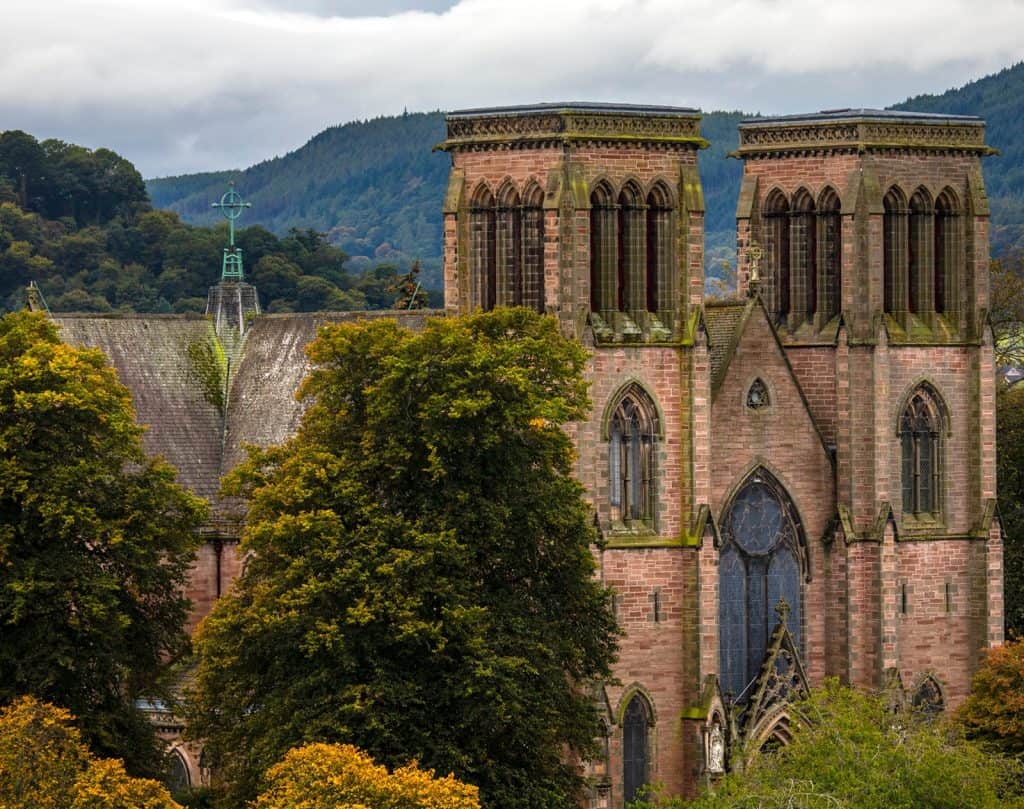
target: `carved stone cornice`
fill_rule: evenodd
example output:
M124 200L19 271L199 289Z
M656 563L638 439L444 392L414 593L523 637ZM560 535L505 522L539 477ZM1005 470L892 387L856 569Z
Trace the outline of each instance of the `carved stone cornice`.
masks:
M511 108L453 113L447 116L447 139L434 148L447 151L482 150L529 147L554 146L575 142L658 144L689 149L705 148L709 143L700 135L700 115L695 110L659 107L633 107L626 105L544 105L539 107Z
M984 156L996 152L984 142L984 121L964 116L958 119L935 116L934 120L912 116L902 119L890 113L884 116L866 116L843 120L816 120L811 116L804 120L782 119L745 122L739 126L740 146L734 154L741 158L830 151L843 151L857 153L887 150L972 153Z

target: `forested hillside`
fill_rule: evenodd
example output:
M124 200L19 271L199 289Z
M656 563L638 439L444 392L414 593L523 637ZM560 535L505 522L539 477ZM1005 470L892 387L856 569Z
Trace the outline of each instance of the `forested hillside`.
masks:
M174 210L190 223L208 223L216 220L209 203L219 198L228 179L234 179L241 194L254 205L245 217L280 234L292 227L310 228L327 233L329 241L351 255L354 268L376 259L406 264L416 257L423 259L425 284L435 289L440 287L441 208L450 162L449 156L431 149L445 138L444 113L436 112L379 118L326 129L296 151L241 171L208 173L150 180L146 183L154 205ZM737 145L736 125L742 113L710 113L701 125L712 146L700 155L707 204L709 254L728 259L734 248L734 210L741 165L725 155Z
M1000 150L1001 155L983 160L985 181L992 211L992 253L997 256L1024 252L1024 140L1020 137L1024 124L1024 63L1019 63L995 74L938 95L921 95L896 105L892 108L926 112L979 115L987 122L986 138L988 143Z
M55 140L38 141L27 133L15 130L0 133L0 312L21 308L27 284L37 283L52 311L125 312L203 312L208 288L220 278L222 250L228 239L224 223L211 227L185 224L175 212L152 209L141 175L128 160L107 149L92 150ZM408 299L407 278L394 265L383 263L350 272L346 252L328 243L321 233L311 229L287 229L279 236L258 225L239 230L237 242L243 251L247 278L257 284L264 307L270 311L348 310L390 308L400 296Z
M377 118L327 129L296 151L238 172L222 172L149 180L148 189L155 205L179 212L186 221L198 223L214 221L208 204L218 198L228 177L235 179L241 192L254 203L251 219L280 234L295 226L327 232L329 241L352 255L354 267L379 258L404 264L416 256L424 259L426 285L440 287L441 207L449 164L448 156L430 149L444 138L443 112ZM1015 134L1024 117L1024 67L1024 63L938 96L919 96L894 106L899 109L981 115L988 121L988 142L1002 151L1002 156L984 161L986 181L993 211L993 252L997 255L1024 248L1024 145ZM734 214L742 165L727 156L738 144L737 125L745 114L737 112L707 112L701 128L712 145L699 158L707 208L706 221L707 263L709 274L718 274L724 262L734 261Z

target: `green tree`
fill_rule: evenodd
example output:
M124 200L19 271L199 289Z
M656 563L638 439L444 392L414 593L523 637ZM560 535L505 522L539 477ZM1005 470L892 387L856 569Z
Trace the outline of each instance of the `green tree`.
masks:
M162 785L153 780L130 778L119 760L94 758L82 743L80 732L72 725L72 716L66 710L40 702L31 697L22 697L0 711L0 807L7 809L180 809Z
M432 771L422 771L414 763L390 772L384 767L376 764L371 757L350 745L311 744L290 751L267 775L268 786L255 803L254 809L357 809L362 806L377 809L479 809L478 791L475 787L461 783L451 776L437 778Z
M539 809L572 805L581 782L571 755L591 751L599 721L587 688L608 675L618 640L605 589L595 581L590 545L596 538L581 486L571 475L572 446L560 425L583 418L587 406L583 348L560 336L556 321L519 309L429 322L422 334L413 334L388 320L326 329L308 351L315 367L300 393L310 405L296 436L281 447L255 452L229 480L228 491L251 496L242 542L250 560L242 576L201 627L196 640L200 660L191 710L194 732L206 740L237 800L254 796L260 775L289 749L309 741L354 743L391 768L413 760L479 787L484 806Z
M1011 387L999 386L996 397L997 423L996 441L997 459L998 500L1004 535L1004 609L1006 629L1011 636L1024 636L1024 385L1019 383Z
M134 423L130 395L99 351L77 349L60 342L54 325L39 315L19 313L0 318L0 705L26 693L66 706L81 720L85 737L96 753L124 758L134 773L157 773L163 768L150 724L134 705L139 696L159 696L168 666L188 648L183 628L189 606L182 590L195 551L197 530L205 516L205 505L176 484L173 471L166 463L145 457L141 444L142 429Z
M844 687L831 679L797 709L810 721L796 727L791 744L753 757L744 772L731 774L710 793L691 805L694 809L985 809L1022 806L1019 796L1013 795L1017 768L1011 761L989 754L964 739L953 725L910 713L893 714L885 699ZM639 804L637 809L671 805L657 800Z

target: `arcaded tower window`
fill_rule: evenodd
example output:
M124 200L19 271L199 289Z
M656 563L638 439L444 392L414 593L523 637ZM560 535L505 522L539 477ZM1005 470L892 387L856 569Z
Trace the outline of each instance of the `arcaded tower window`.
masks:
M790 222L791 264L790 272L791 280L791 306L790 321L793 326L797 326L814 315L817 305L817 225L814 201L806 190L800 189L794 197Z
M623 719L623 776L624 802L628 804L637 797L637 792L648 783L649 754L649 730L651 723L651 713L644 698L639 694L635 694L627 705Z
M720 658L722 688L738 700L751 696L743 693L757 675L766 655L768 640L775 623L775 607L782 599L789 605L788 630L798 648L801 642L802 596L801 579L803 542L801 524L792 500L775 478L762 468L750 475L734 496L722 519L722 547L720 559Z
M640 387L633 384L620 398L611 417L609 427L609 478L612 521L628 527L645 526L651 529L655 528L655 462L658 428L657 413L652 401Z
M784 322L790 313L790 263L791 257L790 244L789 207L787 199L782 193L776 190L769 195L765 205L765 242L767 266L766 278L767 282L766 297L766 305L776 322Z
M618 252L619 252L616 207L611 188L606 183L600 182L591 193L590 232L590 257L591 309L607 321L620 307L619 286L617 278Z
M647 197L646 228L646 262L647 266L646 281L646 296L647 310L666 319L671 309L674 292L673 288L674 240L673 206L669 192L663 183L657 182Z
M497 301L497 260L496 209L494 197L486 186L481 185L473 195L470 207L471 268L471 299L473 307L487 311L493 309Z
M963 248L961 225L962 220L956 196L952 189L946 188L937 198L935 208L934 234L935 288L935 312L939 314L954 313L960 308L957 294L961 269L961 259Z
M817 308L822 324L827 323L839 313L841 306L841 283L842 233L839 197L833 189L827 187L821 196L818 207L817 230L818 279Z
M915 314L927 314L934 311L933 255L934 247L934 216L930 197L925 189L919 188L911 197L909 210L907 273L908 277L908 310Z
M908 235L908 211L905 198L899 188L893 187L888 191L883 200L884 209L883 232L884 312L897 315L905 313L908 309L907 289Z
M539 312L544 313L544 223L543 204L544 194L538 183L534 180L526 188L523 198L521 234L522 241L521 254L521 272L520 285L516 294L516 305L521 305Z
M903 411L900 422L902 491L904 515L931 515L940 511L941 451L942 412L937 397L931 387L923 385L914 392Z

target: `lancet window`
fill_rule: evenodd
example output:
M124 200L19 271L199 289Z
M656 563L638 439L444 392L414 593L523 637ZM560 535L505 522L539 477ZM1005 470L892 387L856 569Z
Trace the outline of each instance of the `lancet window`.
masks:
M840 199L834 190L828 188L823 193L819 201L817 223L817 252L818 276L817 310L822 324L827 323L840 312L841 306L842 272L842 230L840 208Z
M910 199L909 210L907 272L908 296L908 311L915 314L934 312L933 252L934 248L934 217L930 197L924 189L918 189Z
M623 718L623 778L624 800L627 804L635 799L639 790L647 784L648 780L650 751L649 738L649 731L651 724L651 711L644 698L639 694L634 694L627 705Z
M766 293L768 309L778 322L787 320L790 310L790 267L791 253L790 249L789 202L781 192L775 191L769 197L765 206L765 245L768 268Z
M610 502L613 522L631 527L639 523L654 529L655 513L655 469L658 428L657 413L652 401L639 387L634 385L619 400L611 416L609 427L609 466Z
M801 644L803 541L801 524L794 505L781 485L765 469L758 469L741 486L724 512L722 523L722 546L720 558L720 677L723 689L738 699L746 698L745 690L756 677L766 655L769 636L774 627L775 606L783 599L790 607L787 626L796 646Z
M673 229L672 225L673 211L670 195L664 185L658 183L647 196L646 228L647 247L646 254L646 299L648 311L664 316L670 311L674 293L672 264Z
M807 319L813 317L817 304L817 257L816 248L817 228L814 202L806 190L801 190L794 196L792 213L790 217L791 272L791 290L790 295L791 305L790 320L791 326L797 326Z
M923 385L913 393L903 411L900 421L901 466L903 513L917 515L936 514L940 509L942 412L937 397L929 386Z
M959 307L958 292L961 269L962 241L960 212L956 198L952 190L947 188L936 198L934 227L935 305L935 313L942 314L956 312Z
M497 299L497 251L496 228L496 209L494 197L486 186L480 186L472 198L470 209L471 269L471 300L474 308L480 308L487 311L495 307Z

